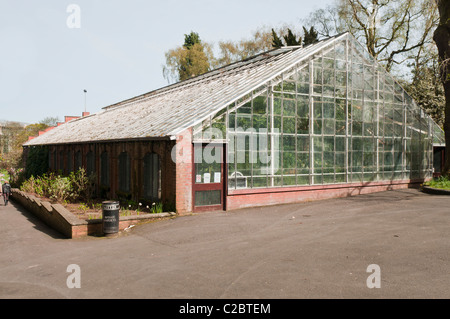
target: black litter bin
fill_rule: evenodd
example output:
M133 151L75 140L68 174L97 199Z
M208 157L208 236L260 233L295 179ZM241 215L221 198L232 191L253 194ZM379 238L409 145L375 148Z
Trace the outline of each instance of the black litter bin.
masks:
M102 222L103 232L105 235L109 235L118 233L119 229L119 208L120 210L119 202L115 201L104 201L106 202L102 202L102 209L103 213Z

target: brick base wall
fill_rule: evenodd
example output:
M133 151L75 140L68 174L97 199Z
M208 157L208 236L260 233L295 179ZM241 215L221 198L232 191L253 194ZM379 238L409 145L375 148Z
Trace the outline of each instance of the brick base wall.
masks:
M227 210L232 210L250 207L264 206L311 201L326 199L352 196L390 190L418 187L424 180L403 180L401 181L375 182L365 183L359 183L332 185L322 185L314 186L294 187L242 190L229 190L227 198Z

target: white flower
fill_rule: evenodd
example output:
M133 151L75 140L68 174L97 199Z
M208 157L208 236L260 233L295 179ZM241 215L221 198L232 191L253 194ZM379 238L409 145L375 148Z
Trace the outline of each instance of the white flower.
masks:
M139 206L142 206L142 203L139 203Z

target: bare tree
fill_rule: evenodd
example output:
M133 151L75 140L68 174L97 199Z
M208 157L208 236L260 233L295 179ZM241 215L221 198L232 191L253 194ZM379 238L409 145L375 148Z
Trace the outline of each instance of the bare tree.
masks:
M348 31L361 43L365 45L370 54L385 66L387 71L391 71L394 65L401 64L406 60L415 58L425 44L432 42L432 31L437 26L438 16L436 3L425 0L337 0L334 4L311 13L305 24L314 26L321 36L331 36L343 32Z

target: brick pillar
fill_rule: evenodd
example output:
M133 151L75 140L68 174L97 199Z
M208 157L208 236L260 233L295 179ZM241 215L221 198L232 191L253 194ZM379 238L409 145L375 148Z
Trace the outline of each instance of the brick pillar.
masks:
M187 213L192 212L192 168L192 153L193 149L192 142L192 129L190 128L177 135L176 142L176 151L172 150L172 159L176 159L176 207L178 214L182 215Z

